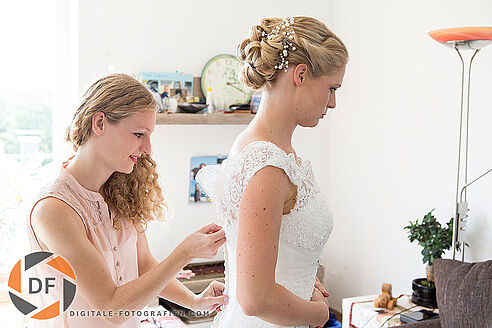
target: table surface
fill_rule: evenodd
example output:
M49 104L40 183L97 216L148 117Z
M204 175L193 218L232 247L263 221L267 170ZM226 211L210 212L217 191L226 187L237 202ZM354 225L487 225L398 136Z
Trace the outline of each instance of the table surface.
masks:
M402 295L398 298L397 305L393 310L383 309L374 307L374 301L378 296L377 294L348 298L344 298L342 301L343 314L342 315L342 328L379 328L384 323L383 327L392 327L400 325L399 315L395 315L391 320L385 321L394 314L414 306L416 305L411 302L411 295ZM416 306L407 312L417 311L421 309L432 310L420 306ZM384 310L384 313L379 313L375 310Z

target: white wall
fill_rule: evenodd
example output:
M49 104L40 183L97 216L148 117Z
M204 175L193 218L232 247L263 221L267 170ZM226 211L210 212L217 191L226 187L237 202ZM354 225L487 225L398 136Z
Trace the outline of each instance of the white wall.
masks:
M431 30L449 27L491 25L492 1L380 1L334 1L332 23L350 51L350 59L344 84L338 95L338 107L328 118L330 122L326 138L329 142L328 180L322 182L328 191L336 218L335 229L326 249L325 264L328 270L326 281L332 293L336 308L340 307L340 298L380 292L381 282L393 282L393 290L399 293L411 291L411 279L425 275L424 266L421 262L420 247L410 243L403 228L411 220L419 219L432 208L442 224L453 216L456 183L460 85L460 66L456 52L433 41L426 33ZM470 165L469 176L473 178L492 167L491 130L492 117L490 92L492 85L492 46L478 54L474 61L471 104ZM492 174L469 189L468 198L470 205L470 248L465 253L467 261L478 261L492 258Z
M344 85L337 93L338 106L315 129L298 129L295 134L294 146L301 157L311 160L319 185L328 195L335 214L335 227L323 258L327 271L325 282L331 293L330 302L333 308L341 311L341 298L351 296L378 292L382 281L392 282L396 292L409 292L412 279L422 275L424 268L420 261L420 248L410 244L402 228L411 219L419 218L433 208L442 222L452 217L456 168L459 71L456 54L431 40L425 32L447 26L490 25L492 7L487 0L467 2L467 11L459 1L446 1L448 10L439 9L440 2L367 1L219 1L175 3L160 1L106 1L80 0L80 64L79 81L82 88L99 75L108 72L108 65L114 65L116 70L126 72L179 70L199 76L207 60L219 53L234 53L236 45L246 34L249 27L265 16L311 15L325 22L348 46L351 58ZM188 205L186 196L190 156L225 154L243 126L157 126L153 138L153 148L168 201L175 215L169 224L152 224L148 232L152 252L161 260L189 233L214 219L213 207L206 205ZM477 55L473 79L471 154L471 177L492 166L490 150L491 131L487 128L492 119L487 91L491 88L492 47ZM467 255L468 260L491 258L492 227L490 193L491 184L490 178L469 191L471 214L470 229L474 237Z

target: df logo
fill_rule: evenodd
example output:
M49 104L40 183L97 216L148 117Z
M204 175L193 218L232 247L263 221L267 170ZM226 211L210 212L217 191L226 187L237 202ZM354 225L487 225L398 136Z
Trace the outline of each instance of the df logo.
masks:
M75 281L75 275L73 270L66 260L59 256L48 261L44 261L54 254L50 252L39 251L28 254L24 258L24 271L21 267L21 259L16 263L10 273L8 283L10 299L16 308L25 315L29 315L32 318L42 320L50 319L58 316L62 305L62 312L66 311L74 299L76 291L76 285L63 277L62 282L53 277L43 277L44 280L37 277L29 277L29 295L42 294L49 295L51 290L57 287L57 283L62 283L63 290L62 295L63 299L56 301L45 308L41 309L17 295L12 290L20 294L22 293L22 273L37 265L47 265Z

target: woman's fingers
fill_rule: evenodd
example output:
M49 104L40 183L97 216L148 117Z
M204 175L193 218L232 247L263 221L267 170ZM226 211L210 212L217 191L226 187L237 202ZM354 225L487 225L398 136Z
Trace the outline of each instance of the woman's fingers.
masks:
M205 303L209 305L206 305L206 308L212 311L216 311L219 312L222 310L222 306L228 303L230 298L226 295L219 295L221 296L210 297L212 296L206 297L205 302Z
M189 279L195 276L195 273L190 270L183 270L177 273L176 278L184 278Z
M222 295L225 290L225 285L222 283L217 281L213 281L211 284L214 291L214 296L218 296Z
M226 241L226 237L223 238L215 242L218 247L222 246Z
M218 305L222 305L226 304L229 300L229 297L226 295L221 295L223 296L214 297L210 298L212 299L214 304Z
M218 248L224 244L226 239L225 232L222 227L214 223L208 225L201 228L196 232L187 237L187 238L191 247L196 252L192 253L194 258L214 258L218 252Z
M222 239L225 238L225 231L222 229L219 230L215 232L209 233L209 237L213 239L214 242L217 242Z
M222 227L214 223L212 223L203 227L198 230L199 233L208 234L216 232L222 229Z

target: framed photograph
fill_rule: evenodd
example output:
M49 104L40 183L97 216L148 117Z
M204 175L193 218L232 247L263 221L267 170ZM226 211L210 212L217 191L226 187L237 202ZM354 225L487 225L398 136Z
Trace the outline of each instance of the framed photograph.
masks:
M186 90L187 95L193 95L193 74L188 74L176 72L177 73L165 73L145 72L141 72L139 77L141 82L146 85L151 91L157 93L161 98L170 97L175 90Z
M208 165L215 165L220 164L228 157L224 156L202 156L200 157L192 157L190 163L190 173L189 196L188 194L189 203L211 203L210 199L201 190L198 183L195 178L199 170L204 167Z

